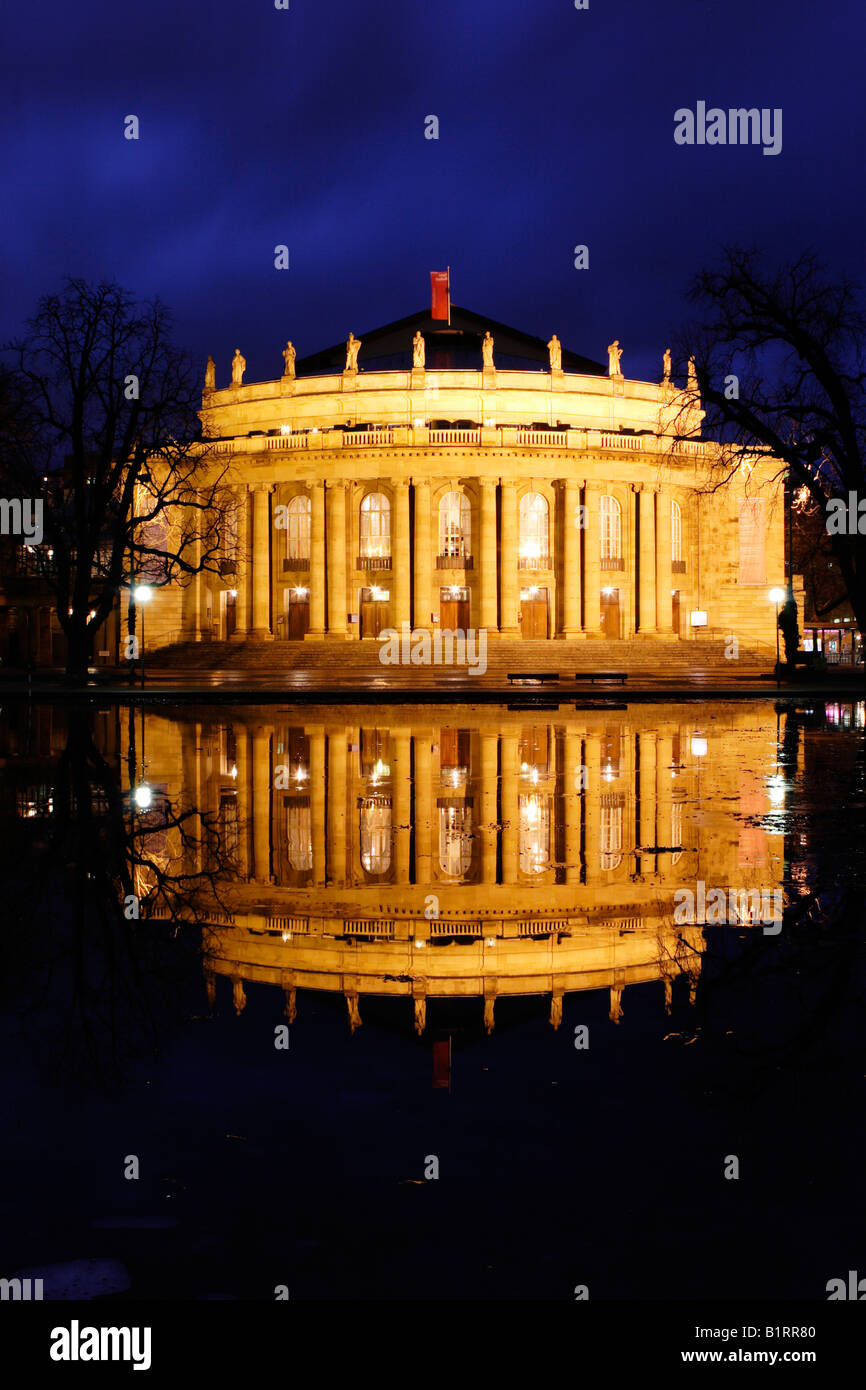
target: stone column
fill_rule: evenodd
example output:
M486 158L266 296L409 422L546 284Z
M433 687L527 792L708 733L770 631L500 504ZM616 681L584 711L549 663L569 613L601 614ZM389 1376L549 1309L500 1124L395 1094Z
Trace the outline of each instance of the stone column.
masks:
M520 633L518 618L518 526L516 483L503 479L501 489L501 544L500 567L500 612L501 634L515 639Z
M585 746L585 756L587 771L587 788L584 794L584 834L585 878L587 883L597 882L600 871L600 799L607 785L601 781L601 758L600 733L597 726L588 731Z
M311 495L310 595L310 626L305 639L322 639L325 635L326 550L325 545L325 493L323 481L314 481L309 484Z
M334 885L342 885L346 880L347 837L346 814L347 786L347 748L346 731L344 727L337 727L330 731L328 739L328 779L327 798L328 870L327 881Z
M408 885L410 878L411 812L410 808L411 786L411 733L409 728L397 727L392 734L394 754L391 772L393 792L392 835L395 863L395 882Z
M236 628L231 640L236 641L246 640L250 624L249 611L250 589L249 580L251 556L250 545L249 498L247 489L243 488L237 492L238 534L237 566L234 582L237 590L236 605Z
M601 634L600 590L601 586L600 551L600 510L601 484L588 482L583 496L587 510L587 529L583 532L584 542L584 627L588 637L597 639Z
M325 830L326 824L326 796L325 737L323 729L317 728L309 733L310 759L310 799L311 811L313 883L319 885L324 884L326 876Z
M659 632L669 636L672 632L672 602L671 589L678 587L671 572L672 556L671 511L671 497L666 491L659 491L657 499L658 504L657 519L657 623Z
M581 625L580 546L581 530L579 526L580 485L577 479L565 479L561 495L563 510L563 549L562 580L563 584L562 625L559 636L566 639L582 636Z
M429 480L415 480L414 485L415 512L414 517L414 627L430 630L431 625L432 601L431 587L432 551L431 486Z
M394 602L391 606L391 624L401 633L403 623L411 625L410 596L411 573L408 481L396 480L392 483L394 496L393 501L394 521L392 539L392 569L394 589Z
M414 882L420 886L430 885L432 881L432 772L431 730L421 729L414 733L414 799L415 851Z
M582 739L579 733L571 729L566 729L564 744L564 820L565 842L565 880L567 884L578 884L580 880L580 866L581 819L582 805L588 793L582 785Z
M249 779L250 775L249 738L246 726L236 727L237 795L238 842L238 871L243 881L249 880L250 872L249 864L250 796Z
M506 884L516 884L519 878L519 735L517 731L510 730L502 735L501 748L502 765L501 774L502 835L502 881Z
M273 489L267 484L254 484L253 489L252 620L251 638L258 640L273 640L270 619L270 493Z
M657 633L656 612L656 494L654 489L643 487L637 497L639 512L638 603L638 627L641 635Z
M489 633L497 634L497 534L496 511L496 482L484 479L480 483L481 509L481 537L478 557L480 593L480 626ZM472 614L472 626L476 625Z
M656 867L656 855L643 852L653 848L660 843L657 834L656 818L657 802L656 745L656 731L651 730L638 732L638 745L640 761L639 770L639 788L640 798L639 827L641 855L641 874L654 874Z
M327 555L328 577L328 636L345 639L347 635L346 560L346 500L345 485L341 480L327 485Z
M498 734L482 730L480 734L481 779L479 812L482 851L481 860L481 881L485 884L497 884L498 810L497 806L498 776Z
M272 777L270 743L271 726L256 726L252 736L253 832L253 854L256 883L268 883L272 881L270 868L271 848L271 805Z

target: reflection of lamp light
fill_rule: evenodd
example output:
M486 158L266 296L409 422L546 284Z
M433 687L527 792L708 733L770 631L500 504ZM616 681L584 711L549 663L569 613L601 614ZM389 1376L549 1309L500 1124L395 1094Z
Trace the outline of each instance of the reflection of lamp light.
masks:
M418 949L424 948L426 944L423 939L415 938L413 945Z
M420 418L415 418L413 421L413 427L417 429L423 428L424 424L424 420Z
M708 746L706 737L698 735L691 736L690 745L692 755L696 757L702 757L706 755Z
M291 424L282 424L280 428L283 435L287 435L291 434Z
M704 610L692 610L690 616L690 622L692 627L703 627L707 626L707 612Z
M773 775L768 780L768 797L771 804L775 806L783 805L785 800L785 779L779 775Z
M133 790L133 800L135 805L140 809L148 809L152 803L152 789L146 783L142 783Z

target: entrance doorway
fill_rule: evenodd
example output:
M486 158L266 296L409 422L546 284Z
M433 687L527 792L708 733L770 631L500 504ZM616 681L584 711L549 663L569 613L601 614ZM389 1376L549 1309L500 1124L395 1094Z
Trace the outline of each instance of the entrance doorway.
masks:
M220 615L219 619L220 625L220 640L227 641L236 630L237 608L237 591L224 591L220 592Z
M458 586L451 586L440 589L440 629L454 631L468 631L470 624L470 613L469 590Z
M374 586L360 590L360 635L361 639L369 637L374 638L388 625L388 613L390 597L389 591Z
M675 589L672 593L672 630L675 636L680 636L680 591Z
M287 591L286 637L291 641L302 641L310 625L310 598L309 589L305 587L295 587Z
M604 636L609 639L619 639L621 634L620 621L620 591L616 588L606 588L602 589L600 602L601 614L601 625Z
M548 591L547 587L531 586L520 590L520 625L522 637L526 639L547 639L549 634L548 623Z

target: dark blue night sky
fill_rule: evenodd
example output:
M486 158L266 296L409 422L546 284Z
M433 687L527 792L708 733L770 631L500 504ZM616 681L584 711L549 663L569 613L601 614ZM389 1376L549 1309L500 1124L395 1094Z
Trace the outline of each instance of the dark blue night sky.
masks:
M212 351L224 385L235 345L248 359L247 381L277 377L287 336L303 355L427 306L430 270L451 265L453 302L598 358L614 335L623 342L625 375L656 377L663 348L686 311L682 293L693 272L714 259L722 242L758 243L779 259L808 245L820 250L835 272L860 276L863 251L863 55L866 20L861 0L715 1L590 0L589 11L576 11L572 0L381 0L295 0L282 12L269 0L157 0L137 5L49 2L16 6L5 16L3 81L2 337L18 332L39 296L68 274L116 279L140 296L160 295L175 312L178 338L202 360ZM677 147L673 111L701 100L711 106L783 108L783 152L770 158L758 147ZM572 247L589 245L590 270L574 270ZM273 247L288 244L290 271L274 270ZM124 116L140 117L141 139L123 139ZM424 117L439 116L440 140L424 139Z

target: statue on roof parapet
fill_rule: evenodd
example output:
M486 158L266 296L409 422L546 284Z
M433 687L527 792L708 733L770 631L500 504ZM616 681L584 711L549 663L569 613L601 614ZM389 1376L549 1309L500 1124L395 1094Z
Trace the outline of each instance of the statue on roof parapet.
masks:
M295 369L296 351L290 339L282 353L284 364L284 372L283 374L285 378L295 378Z
M413 340L413 369L424 368L425 364L425 356L426 346L424 338L419 329L415 334Z
M347 372L357 372L358 368L357 361L359 352L362 342L354 337L354 333L350 332L346 345L346 362L344 370Z
M204 392L210 392L215 390L215 362L212 356L208 355L205 373L204 388Z
M547 344L549 353L550 371L562 371L562 351L560 341L555 333Z
M619 346L619 340L614 340L607 348L609 359L609 376L614 377L623 376L620 365L622 354L622 350Z
M243 377L246 367L246 360L242 355L237 347L232 362L232 385L239 386L243 384Z
M494 367L493 350L494 352L494 340L488 329L482 341L482 360L484 368L489 369Z

